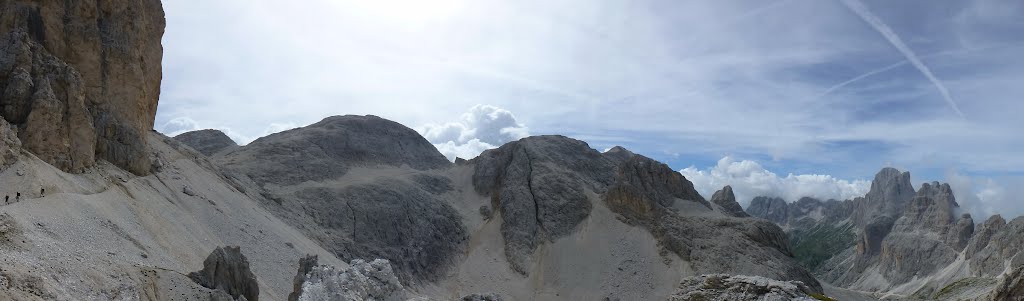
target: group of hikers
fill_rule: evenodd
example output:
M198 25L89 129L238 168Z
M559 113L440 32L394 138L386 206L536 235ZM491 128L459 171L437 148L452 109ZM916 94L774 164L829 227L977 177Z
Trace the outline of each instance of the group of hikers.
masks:
M5 195L4 205L11 204L10 195ZM21 193L17 192L15 196L15 198L14 202L19 202L21 199ZM45 193L45 188L41 188L40 191L40 197L42 197Z

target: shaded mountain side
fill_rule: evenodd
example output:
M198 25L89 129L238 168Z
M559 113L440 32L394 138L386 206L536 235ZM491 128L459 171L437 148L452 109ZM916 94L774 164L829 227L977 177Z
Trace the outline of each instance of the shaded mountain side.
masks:
M349 115L328 117L312 125L273 134L260 138L245 146L215 157L215 161L222 166L242 172L261 185L295 185L303 182L336 179L352 168L367 166L407 166L416 170L423 170L447 167L453 165L425 139L416 132L398 123L373 116L360 116Z
M210 129L200 130L183 133L172 138L194 149L207 156L212 156L219 152L232 150L238 147L238 144L220 130Z
M485 264L487 269L508 270L532 280L534 272L558 265L541 261L545 256L537 250L566 250L561 238L587 236L580 233L587 224L623 223L641 227L654 236L663 254L637 260L655 260L668 269L677 257L700 273L752 274L784 280L801 280L819 292L821 287L792 257L785 234L775 225L760 221L725 216L694 190L692 183L666 165L621 148L606 154L599 153L584 142L560 136L529 137L503 145L459 165L453 165L417 133L401 125L372 116L342 116L328 118L316 124L271 135L235 149L216 153L211 160L224 167L226 176L264 204L270 210L344 260L379 257L390 261L401 281L419 286L451 281L480 281L463 278L464 260L474 260L473 241L490 240L485 229L496 223L503 260ZM621 220L609 219L608 213L593 214L605 207L620 215ZM635 216L637 209L648 213Z

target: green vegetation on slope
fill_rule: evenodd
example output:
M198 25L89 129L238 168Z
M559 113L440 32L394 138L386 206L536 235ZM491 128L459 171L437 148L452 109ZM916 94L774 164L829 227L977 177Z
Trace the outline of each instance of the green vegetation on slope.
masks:
M814 225L809 228L799 227L790 231L790 242L796 259L805 267L809 270L814 270L822 263L837 254L855 245L856 241L856 236L852 225L848 223L843 223L838 225L826 224L818 224ZM808 224L813 223L808 220Z

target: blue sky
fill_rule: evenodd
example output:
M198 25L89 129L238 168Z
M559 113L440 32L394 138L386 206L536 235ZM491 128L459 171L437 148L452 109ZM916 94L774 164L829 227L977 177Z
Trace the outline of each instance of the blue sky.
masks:
M221 128L242 144L272 132L312 123L332 114L373 114L401 122L420 131L446 154L466 156L524 135L561 134L583 139L599 150L618 144L665 162L687 174L706 195L721 183L735 185L742 201L755 194L843 197L859 193L877 170L885 165L912 171L916 183L935 180L952 182L963 206L976 215L1021 215L1016 196L1024 195L1023 119L1024 67L1024 1L884 1L844 0L734 1L448 0L426 1L400 0L312 0L290 5L264 0L178 0L165 2L168 25L164 40L164 78L156 128L168 134L199 128ZM821 188L801 191L797 186Z

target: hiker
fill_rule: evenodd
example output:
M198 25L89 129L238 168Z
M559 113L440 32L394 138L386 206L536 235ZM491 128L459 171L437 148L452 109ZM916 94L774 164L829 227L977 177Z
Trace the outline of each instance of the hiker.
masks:
M45 192L45 188L41 188L40 195L40 197L44 196Z
M16 201L20 200L20 196L21 196L20 192L17 192L16 195Z
M9 204L9 195L5 195L5 204Z

